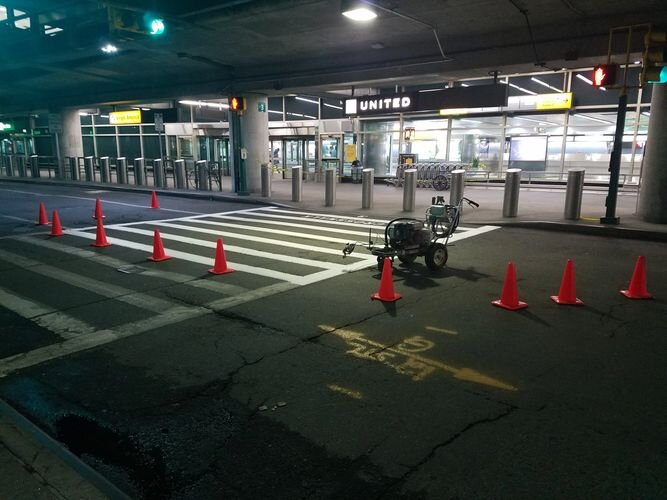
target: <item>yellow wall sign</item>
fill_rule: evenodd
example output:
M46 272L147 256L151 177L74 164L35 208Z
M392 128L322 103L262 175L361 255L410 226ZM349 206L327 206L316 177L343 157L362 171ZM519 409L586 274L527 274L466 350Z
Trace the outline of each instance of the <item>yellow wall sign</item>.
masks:
M345 162L351 162L355 160L356 160L356 145L354 144L346 144L345 147Z
M139 124L141 123L141 110L129 110L123 111L113 112L109 113L109 120L111 125Z
M536 110L562 109L570 109L572 105L572 92L567 93L539 94L536 98Z

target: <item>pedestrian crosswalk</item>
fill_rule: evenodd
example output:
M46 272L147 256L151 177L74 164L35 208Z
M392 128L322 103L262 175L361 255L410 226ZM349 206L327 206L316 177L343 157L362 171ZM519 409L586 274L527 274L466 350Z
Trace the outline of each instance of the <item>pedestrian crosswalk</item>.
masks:
M352 241L382 241L384 228L388 220L359 217L350 217L270 207L241 210L152 221L144 221L107 225L106 230L110 244L147 252L152 250L153 230L159 229L168 254L175 258L205 265L212 265L214 243L217 238L224 238L228 265L235 270L288 282L297 285L307 285L346 273L374 266L377 259L360 245L353 255L343 260L342 247ZM479 228L460 228L449 241L453 242L493 230L494 226L483 226ZM91 240L95 238L95 227L67 230L68 234Z
M0 285L0 306L50 332L54 338L42 338L32 349L24 350L5 346L0 351L0 377L26 367L135 335L221 311L298 287L316 283L377 265L376 257L360 243L352 256L343 258L342 248L348 243L373 241L381 245L387 220L294 210L278 207L262 207L207 214L194 214L183 217L122 223L104 222L110 247L96 250L88 245L96 238L96 227L67 228L64 237L50 238L43 233L9 235L0 239L0 269L4 278ZM227 264L235 273L215 277L205 271L213 265L217 238L223 238ZM147 263L146 258L153 252L153 235L156 228L160 231L166 252L172 259L165 263ZM496 229L493 225L474 228L460 227L450 242L472 237ZM134 278L117 272L128 266L140 269Z

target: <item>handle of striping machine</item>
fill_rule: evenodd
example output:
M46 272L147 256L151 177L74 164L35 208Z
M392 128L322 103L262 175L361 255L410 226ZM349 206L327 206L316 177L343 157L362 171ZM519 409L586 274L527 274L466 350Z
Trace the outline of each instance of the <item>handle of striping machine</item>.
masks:
M465 201L471 206L478 208L479 206L479 204L467 198L463 197L462 200Z

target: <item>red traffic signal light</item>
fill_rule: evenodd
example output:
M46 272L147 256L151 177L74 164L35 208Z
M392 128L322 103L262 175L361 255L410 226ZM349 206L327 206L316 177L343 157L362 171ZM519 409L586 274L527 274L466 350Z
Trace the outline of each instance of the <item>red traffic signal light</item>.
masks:
M592 80L594 87L605 87L613 85L616 83L617 65L613 64L602 64L594 67Z
M244 111L246 108L246 102L245 98L236 96L232 96L229 100L230 109L233 111Z

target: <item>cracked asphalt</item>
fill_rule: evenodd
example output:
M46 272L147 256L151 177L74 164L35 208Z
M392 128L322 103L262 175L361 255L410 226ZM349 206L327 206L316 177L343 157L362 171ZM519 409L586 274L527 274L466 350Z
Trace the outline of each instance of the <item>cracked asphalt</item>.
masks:
M667 350L667 268L665 244L519 229L503 228L451 245L447 270L433 275L419 262L411 268L394 265L394 285L404 298L390 305L368 299L380 284L375 267L301 287L292 287L227 308L209 306L218 297L213 290L164 281L157 275L123 275L112 269L100 277L201 311L200 315L13 372L0 380L0 396L135 499L257 499L667 498L667 401L665 357ZM51 333L3 308L0 353L2 358L52 342ZM517 265L519 295L530 307L517 313L492 307L490 301L498 298L509 259ZM63 296L63 309L90 308L101 323L136 313L130 307L108 300L92 306L89 297ZM638 254L646 255L650 291L658 298L653 301L630 301L617 292L627 286ZM586 303L583 307L556 306L548 297L557 293L566 259L575 261L578 296ZM38 248L26 256L84 273L86 257L57 255ZM204 213L236 208L213 202L167 199L163 206ZM0 271L3 287L11 280L28 279L29 271L3 261ZM196 265L173 260L160 269L203 277ZM105 255L144 265L136 250L110 247ZM146 217L146 211L118 205L111 208L122 221ZM10 215L28 218L34 206L16 202ZM44 283L35 287L47 298L65 285ZM20 222L3 220L0 236L15 234ZM71 213L88 206L84 200L66 200ZM113 193L114 199L132 201L134 194ZM0 248L17 249L2 238ZM230 283L237 284L241 273L231 274ZM90 225L89 213L79 223Z

